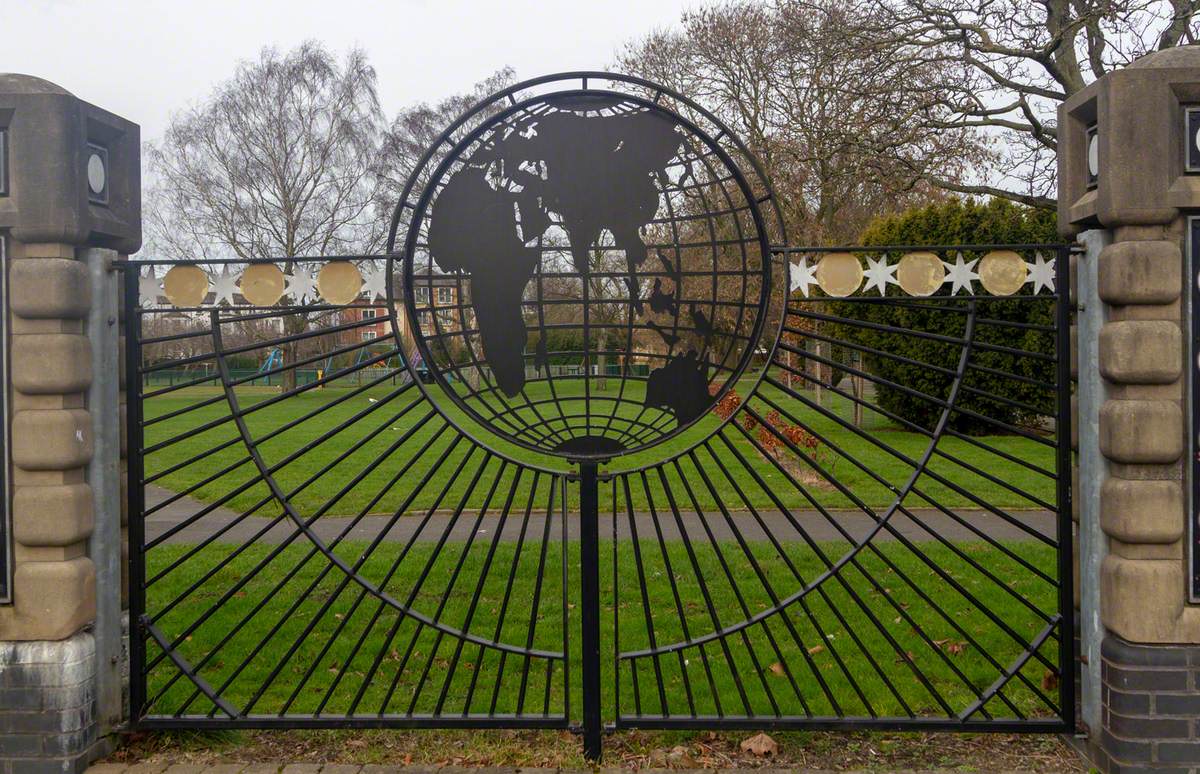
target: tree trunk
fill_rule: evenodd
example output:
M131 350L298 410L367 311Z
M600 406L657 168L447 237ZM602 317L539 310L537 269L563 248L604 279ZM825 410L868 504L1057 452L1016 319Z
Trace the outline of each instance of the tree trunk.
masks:
M281 366L285 368L280 375L281 392L289 392L295 390L297 385L297 375L296 370L293 366L297 359L297 341L289 341L279 345L282 352L282 361ZM285 316L284 327L285 335L290 336L304 332L308 326L308 321L305 314L295 314Z
M596 386L598 390L603 391L607 389L606 371L607 359L606 347L602 345L597 355L596 362L597 371Z

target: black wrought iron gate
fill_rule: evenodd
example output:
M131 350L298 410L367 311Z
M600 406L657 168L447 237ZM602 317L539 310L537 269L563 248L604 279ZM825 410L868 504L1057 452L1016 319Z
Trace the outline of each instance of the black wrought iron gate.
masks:
M1073 724L1067 247L1055 244L788 248L770 190L753 159L713 116L680 95L633 78L578 72L520 84L469 111L429 150L401 196L386 255L126 263L132 702L137 727L578 727L593 758L604 730L618 728L902 728L1057 731Z

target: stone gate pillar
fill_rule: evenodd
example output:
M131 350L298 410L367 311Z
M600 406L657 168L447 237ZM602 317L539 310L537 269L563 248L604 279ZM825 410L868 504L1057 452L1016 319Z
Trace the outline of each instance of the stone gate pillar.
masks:
M94 366L92 350L114 351L117 332L114 280L104 264L141 246L139 127L78 99L51 83L29 76L0 74L0 223L2 354L3 415L0 475L0 772L77 771L104 749L104 736L120 717L120 526L119 467L120 411L114 383L107 399L96 398L97 369L107 373L107 365ZM111 454L114 459L96 459L97 450Z
M1200 209L1200 47L1189 46L1152 54L1104 77L1067 101L1059 111L1059 225L1064 236L1082 235L1089 251L1076 262L1078 316L1079 480L1076 496L1083 551L1080 561L1083 696L1081 712L1092 756L1103 771L1192 770L1200 769L1200 606L1200 577L1192 568L1199 503L1192 495L1200 470L1191 396L1197 377L1195 338L1200 265L1188 227Z

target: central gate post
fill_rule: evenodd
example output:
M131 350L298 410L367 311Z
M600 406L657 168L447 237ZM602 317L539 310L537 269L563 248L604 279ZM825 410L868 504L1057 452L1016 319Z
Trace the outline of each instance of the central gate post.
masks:
M580 497L581 649L584 754L588 760L599 761L601 754L602 721L601 712L599 562L598 491L598 464L592 460L579 463Z

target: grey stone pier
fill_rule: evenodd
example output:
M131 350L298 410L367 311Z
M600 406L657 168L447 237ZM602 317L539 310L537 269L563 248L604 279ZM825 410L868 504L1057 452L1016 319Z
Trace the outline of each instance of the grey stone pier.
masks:
M93 352L102 345L112 352L118 336L112 259L138 250L141 240L140 128L43 80L25 75L0 74L0 254L3 266L0 318L2 322L3 448L0 509L0 772L80 771L109 747L108 737L121 721L121 495L98 501L97 493L119 487L120 399L95 405L95 386L119 373L116 364L95 366Z
M1191 496L1196 457L1190 396L1196 372L1190 301L1200 265L1190 259L1189 218L1200 213L1200 111L1193 117L1189 108L1200 108L1200 47L1190 46L1154 53L1104 77L1067 101L1059 110L1059 225L1064 237L1081 236L1089 250L1073 266L1078 306L1077 361L1080 476L1075 497L1082 549L1079 561L1082 651L1081 720L1089 756L1101 771L1200 771L1200 606L1193 604L1192 529L1199 506Z

